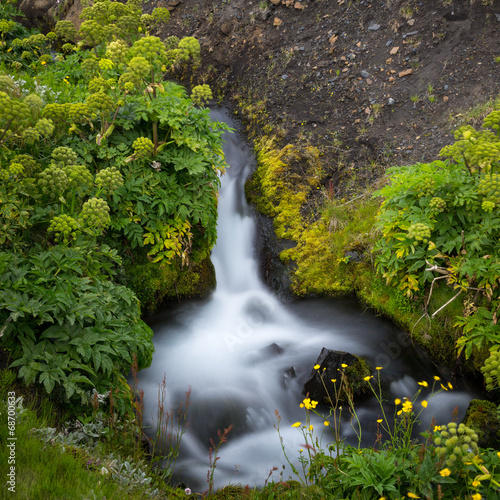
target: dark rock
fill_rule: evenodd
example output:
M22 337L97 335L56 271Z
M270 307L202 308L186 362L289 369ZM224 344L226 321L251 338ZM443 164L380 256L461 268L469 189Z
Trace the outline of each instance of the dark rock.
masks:
M234 27L234 23L230 21L223 23L220 27L220 31L223 35L227 36L228 35L232 32Z
M266 347L262 350L262 359L267 359L281 355L283 352L283 350L278 344L274 343Z
M367 363L362 359L347 352L341 351L336 351L325 348L323 348L315 364L319 365L319 369L313 369L307 381L304 385L302 393L311 399L327 405L345 404L347 401L344 389L341 383L343 371L345 376L354 400L367 393L369 389L367 384L363 379L372 373ZM348 367L342 367L343 364Z
M349 262L355 262L357 263L362 261L363 260L362 255L355 251L347 251L349 252L345 252L344 256L349 258Z
M283 387L284 389L288 389L290 385L292 380L296 378L296 373L294 367L292 366L284 371L283 376Z
M257 243L258 258L261 278L278 296L282 300L288 301L293 299L293 295L291 291L291 274L294 264L286 264L280 259L279 254L284 250L295 247L296 243L289 240L280 239L276 236L272 218L265 216L256 211Z

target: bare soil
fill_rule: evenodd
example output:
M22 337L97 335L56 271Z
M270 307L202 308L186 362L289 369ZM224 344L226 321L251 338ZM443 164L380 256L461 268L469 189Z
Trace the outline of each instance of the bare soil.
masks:
M161 36L195 36L202 46L202 66L199 72L227 103L242 97L253 103L285 144L304 141L320 147L324 153L325 183L338 195L345 193L345 184L366 185L382 175L384 169L377 166L430 161L436 158L441 148L453 141L452 131L466 110L498 95L500 91L500 0L356 0L166 0L161 0L153 6L167 6L171 11L171 19Z

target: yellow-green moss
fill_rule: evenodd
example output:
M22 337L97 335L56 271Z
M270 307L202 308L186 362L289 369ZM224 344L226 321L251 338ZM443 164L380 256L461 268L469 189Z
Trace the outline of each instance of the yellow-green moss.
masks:
M372 197L369 190L357 195L352 202L340 201L330 198L325 190L320 191L322 174L320 153L317 148L288 145L280 149L275 138L263 137L255 143L258 167L246 186L247 198L259 211L274 218L275 233L279 237L291 240L297 243L294 247L281 252L280 257L284 262L293 261L295 265L291 286L294 293L301 296L313 293L329 296L337 296L354 293L369 306L392 319L403 328L410 332L416 342L426 347L436 362L446 366L453 366L456 361L455 352L455 337L453 323L454 312L439 315L430 322L422 318L421 298L410 300L397 288L387 286L373 268L371 248L380 235L375 226L380 200ZM438 309L441 304L446 302L441 295L447 291L436 291L430 306L430 312ZM321 193L312 209L305 211L303 207L315 190ZM363 259L355 263L345 254L353 250Z

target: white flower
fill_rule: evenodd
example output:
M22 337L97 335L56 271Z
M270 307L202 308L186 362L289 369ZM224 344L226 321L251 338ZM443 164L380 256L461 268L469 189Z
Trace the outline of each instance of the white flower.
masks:
M106 475L110 473L109 472L107 468L103 466L101 469L101 473L102 475Z
M192 493L190 488L185 488L185 494L187 495L191 495Z

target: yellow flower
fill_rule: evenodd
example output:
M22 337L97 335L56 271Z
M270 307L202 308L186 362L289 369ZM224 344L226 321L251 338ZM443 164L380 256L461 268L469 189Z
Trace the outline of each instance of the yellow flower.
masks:
M444 468L438 473L443 477L445 477L450 476L451 472L450 469L446 468Z
M471 500L481 500L482 498L481 494L477 493L475 494L473 494L471 498L473 499Z
M442 389L445 389L443 390L448 391L447 387L445 386L441 383L440 385Z
M314 425L310 424L308 430L311 431L312 431L314 427L312 426Z
M424 399L421 403L421 405L425 408L427 408L428 404L429 403L425 400Z
M396 406L397 405L401 404L401 401L398 397L395 401Z
M41 65L46 65L46 61L41 61Z
M440 377L438 376L434 376L434 380L437 381L441 380L440 379Z
M453 390L453 387L451 383L449 381L448 384L447 383L449 389L452 390Z
M417 495L411 492L408 492L407 494L408 498L420 499L418 498L421 498Z
M303 451L302 447L299 451L301 454Z
M474 487L477 487L481 485L479 484L481 484L479 480L475 479L472 483L473 488Z
M439 431L443 428L440 426L435 426L433 430L434 432Z
M376 370L380 370L384 368L382 367L376 367Z
M301 424L301 422L299 421L291 425L293 427L299 427Z
M500 459L500 452L497 451L497 455Z
M341 365L342 368L346 368L349 366L347 364L343 363Z
M383 420L384 419L379 419L378 418L377 423L381 423Z
M325 426L329 426L330 425L329 421L325 420L324 423Z
M420 385L424 387L428 387L428 383L426 381L425 381L418 382L418 385Z
M336 381L336 379L331 379L331 382L335 383Z
M402 414L402 410L399 410L397 413L398 416Z
M412 403L410 401L406 401L403 403L402 410L403 411L407 413L408 413L412 411L413 407Z
M321 367L319 366L321 365L317 364L315 366L314 364L314 369L317 370Z
M365 378L364 376L364 381L368 381L373 377L371 376L366 376Z
M303 404L300 405L300 407L304 407L307 409L313 409L317 407L318 402L310 399L311 398L306 398L303 400Z

